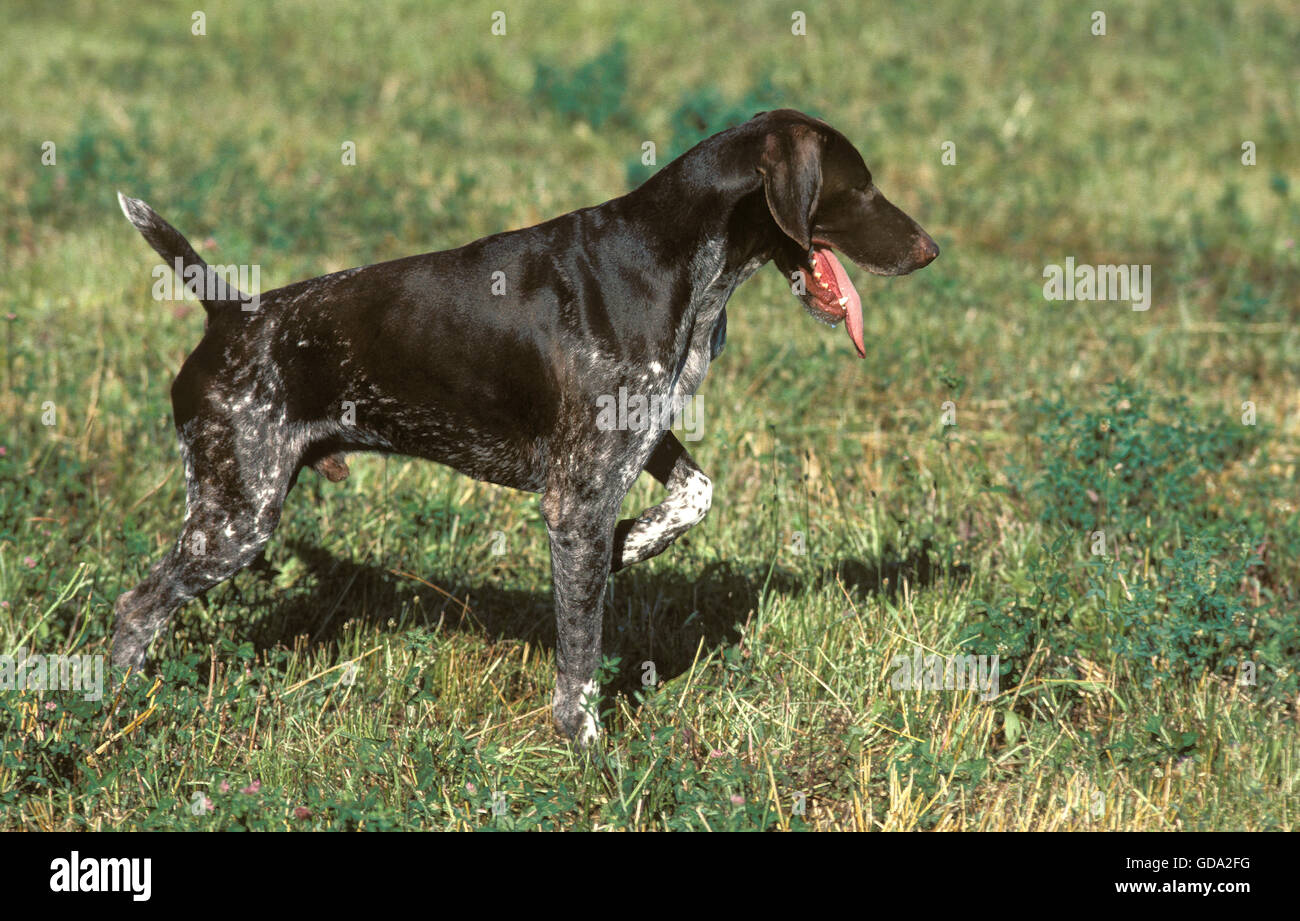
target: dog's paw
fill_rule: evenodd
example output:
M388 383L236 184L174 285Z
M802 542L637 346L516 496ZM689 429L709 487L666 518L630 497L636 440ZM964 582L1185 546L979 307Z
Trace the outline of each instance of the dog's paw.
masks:
M152 638L147 628L142 630L139 618L143 605L138 601L136 588L120 595L115 604L115 619L112 642L111 665L115 668L132 668L138 674L145 664L147 646Z
M131 638L115 632L113 639L111 665L114 669L121 669L132 668L137 674L142 671L146 660L145 649L143 645L136 642Z
M600 725L596 712L599 690L595 680L585 683L577 692L564 693L558 686L553 699L553 718L558 731L581 748L587 748L600 737Z

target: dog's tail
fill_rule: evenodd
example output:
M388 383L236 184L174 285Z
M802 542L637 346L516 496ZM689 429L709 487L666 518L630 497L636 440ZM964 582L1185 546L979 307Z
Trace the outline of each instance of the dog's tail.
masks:
M178 269L185 288L200 299L210 319L225 312L231 307L257 303L256 297L246 294L213 269L199 256L185 237L156 213L147 203L118 193L118 199L124 214L170 267Z

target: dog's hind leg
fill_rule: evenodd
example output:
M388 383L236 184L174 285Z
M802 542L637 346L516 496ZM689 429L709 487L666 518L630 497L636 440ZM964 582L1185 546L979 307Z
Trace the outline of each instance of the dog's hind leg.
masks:
M181 605L240 571L257 557L278 524L282 505L298 460L285 430L270 426L253 431L218 417L204 416L193 419L182 428L180 438L187 482L186 518L174 546L138 585L121 595L116 602L112 660L114 665L142 667L148 647Z
M616 525L611 563L611 572L660 554L675 540L704 518L711 505L712 483L694 461L679 440L670 432L665 432L644 468L669 490L669 495L663 502L644 511L635 519L623 519Z

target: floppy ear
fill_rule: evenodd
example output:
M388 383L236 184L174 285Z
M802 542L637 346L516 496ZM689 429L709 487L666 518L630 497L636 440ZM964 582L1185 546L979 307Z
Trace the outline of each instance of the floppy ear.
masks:
M812 217L818 202L822 184L821 162L823 141L818 133L802 126L797 126L791 129L768 134L758 169L762 176L767 204L772 215L779 227L805 250L810 250Z

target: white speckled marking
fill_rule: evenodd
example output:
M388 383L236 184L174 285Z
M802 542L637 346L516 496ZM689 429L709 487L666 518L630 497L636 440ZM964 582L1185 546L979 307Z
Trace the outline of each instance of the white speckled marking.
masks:
M583 685L581 693L581 708L584 714L582 727L578 732L575 739L578 744L584 747L596 740L599 734L599 724L595 714L596 701L598 694L598 687L594 680Z
M711 506L712 481L701 471L693 471L662 503L643 513L625 539L622 555L622 564L627 566L653 555L703 519Z

